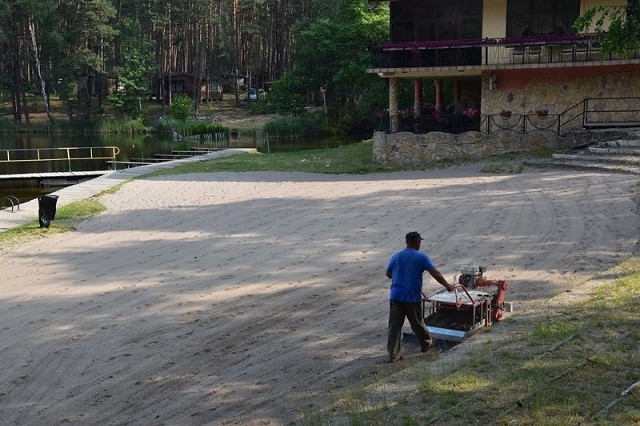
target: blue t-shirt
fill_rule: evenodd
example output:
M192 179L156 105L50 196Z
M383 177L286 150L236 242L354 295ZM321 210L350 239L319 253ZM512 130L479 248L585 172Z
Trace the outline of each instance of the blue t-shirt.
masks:
M421 294L423 282L423 271L435 268L435 265L427 254L411 248L407 248L398 252L391 257L386 270L391 273L392 279L389 299L393 301L408 302L420 302L422 298Z

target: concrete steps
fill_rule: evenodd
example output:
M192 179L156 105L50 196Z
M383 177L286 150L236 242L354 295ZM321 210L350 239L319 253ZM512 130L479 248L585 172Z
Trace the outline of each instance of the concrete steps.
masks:
M640 166L640 152L638 156L629 155L622 153L611 153L600 153L595 155L589 154L553 154L553 159L563 161L572 161L596 163L617 164L634 166Z
M625 138L603 141L589 146L571 154L553 154L553 160L534 160L526 163L534 165L542 165L555 167L574 168L586 170L598 170L631 174L640 175L640 132L636 130L627 134Z

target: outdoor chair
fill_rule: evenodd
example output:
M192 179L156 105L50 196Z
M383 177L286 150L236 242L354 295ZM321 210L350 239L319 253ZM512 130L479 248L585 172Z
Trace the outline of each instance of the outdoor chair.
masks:
M536 46L528 46L526 50L527 56L527 63L540 62L541 60L541 56L542 46L538 45Z
M575 45L573 44L565 44L560 46L559 51L559 60L560 62L564 62L566 57L570 61L575 61Z
M601 48L600 43L591 41L588 46L587 60L597 60L601 59Z
M525 63L525 47L523 46L515 46L511 48L512 63Z
M574 55L573 60L577 60L581 61L585 60L589 60L589 44L587 43L577 43L574 48Z

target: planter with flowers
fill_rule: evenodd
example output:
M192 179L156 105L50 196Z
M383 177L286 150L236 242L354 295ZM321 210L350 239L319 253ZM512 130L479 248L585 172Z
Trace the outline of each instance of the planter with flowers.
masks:
M503 110L500 112L500 116L504 119L507 120L512 116L512 112L509 110Z
M478 109L471 107L462 110L462 118L459 122L460 128L465 131L478 131L480 126L479 116Z
M471 107L466 109L463 112L463 114L469 118L472 118L476 116L478 112L476 108Z
M539 118L543 119L548 117L549 112L548 109L538 109L540 110L536 110L536 114Z
M499 114L502 120L502 126L506 126L508 128L512 127L511 126L511 122L512 112L509 110L502 110Z
M548 109L537 109L533 114L527 114L527 125L532 125L535 129L544 130L549 130L556 125L558 116L557 114L550 114Z

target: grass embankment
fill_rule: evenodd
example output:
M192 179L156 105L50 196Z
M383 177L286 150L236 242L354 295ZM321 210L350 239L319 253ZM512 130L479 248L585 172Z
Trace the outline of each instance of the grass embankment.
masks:
M640 424L640 328L637 314L640 301L640 258L632 258L608 272L606 280L594 285L596 291L588 300L577 302L549 302L557 306L554 313L532 319L515 315L507 320L518 330L509 334L508 339L498 338L481 346L479 350L447 365L439 362L439 368L430 368L430 363L415 361L382 377L377 375L374 383L352 389L331 407L308 414L303 424L310 425L348 424L353 425L466 425L470 424L493 425L625 425Z
M65 205L63 205L56 209L56 214L55 221L51 223L50 228L41 228L38 221L34 220L14 228L0 232L0 247L6 248L12 244L16 244L38 238L42 238L54 234L68 232L75 230L75 225L82 220L100 213L106 209L95 197L89 199L75 202Z
M249 153L236 155L203 162L193 163L169 169L165 169L149 174L154 176L161 175L231 171L273 171L319 173L332 174L361 174L400 171L426 169L424 165L408 166L385 166L373 160L372 151L372 140L344 145L334 148L269 154ZM541 153L503 156L500 160L483 162L482 171L490 173L520 173L524 170L523 159L533 155L550 156L546 151ZM455 164L443 162L430 167L445 167Z
M506 339L498 337L491 339L491 329L484 332L487 341L478 351L446 364L448 358L432 353L381 370L351 387L331 406L308 413L302 423L308 425L465 425L469 424L526 425L615 425L640 424L640 387L634 387L640 379L640 330L638 316L640 301L640 258L633 257L602 276L602 283L592 282L589 286L600 287L590 299L577 302L548 301L555 307L545 310L545 317L530 317L516 313L507 320L513 330ZM377 164L371 159L371 141L331 149L272 154L244 154L181 166L153 174L176 174L224 171L289 171L327 173L367 173L399 170ZM0 240L20 234L35 237L73 229L73 221L99 212L103 206L93 199L60 208L50 230L41 230L35 222L14 233L0 233ZM501 161L486 162L483 170L493 173L516 173L522 171L522 164L516 156Z
M88 199L73 202L56 208L56 212L55 221L52 222L49 228L41 228L37 219L20 226L4 231L0 232L0 247L7 248L12 244L16 244L37 238L42 238L52 234L69 232L75 230L76 225L83 220L96 215L104 211L106 207L98 200L102 194L98 194ZM102 193L104 194L117 192L126 183L121 183Z
M169 169L160 170L149 175L161 175L231 171L275 171L344 174L359 174L390 171L399 169L381 165L372 160L372 140L364 142L345 145L336 148L268 154L254 153L245 153L203 162L192 163Z

